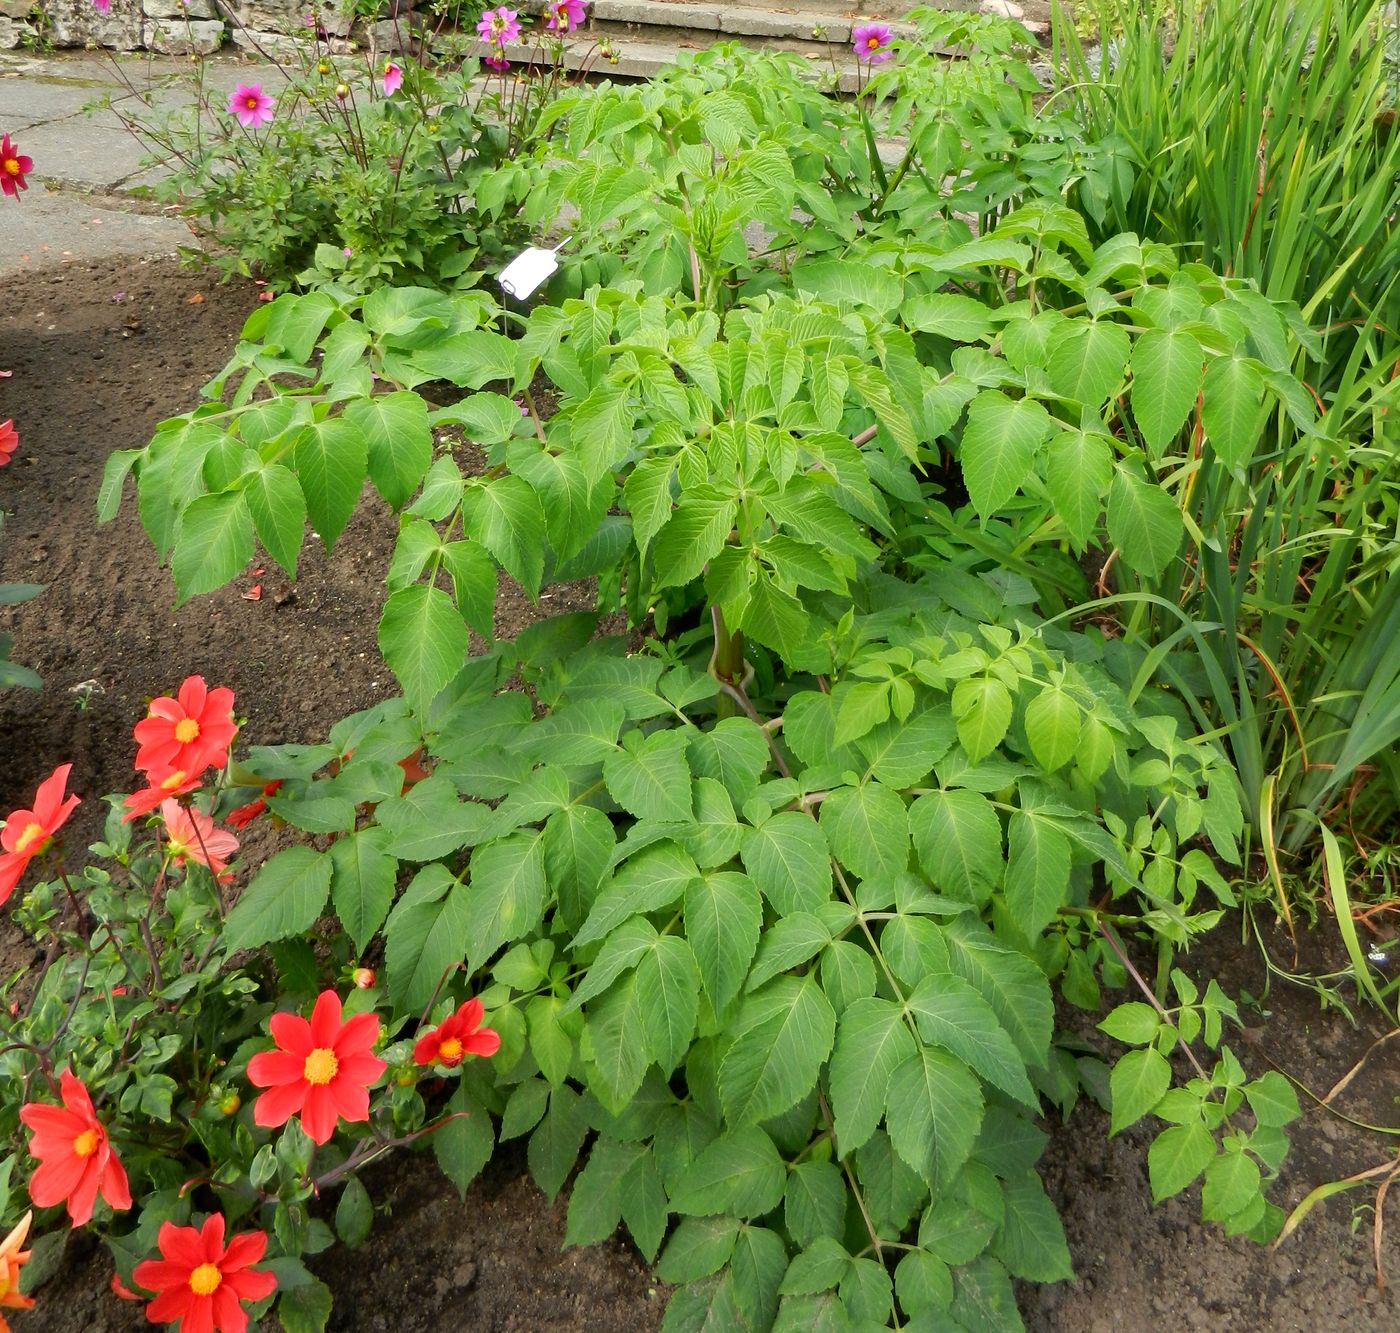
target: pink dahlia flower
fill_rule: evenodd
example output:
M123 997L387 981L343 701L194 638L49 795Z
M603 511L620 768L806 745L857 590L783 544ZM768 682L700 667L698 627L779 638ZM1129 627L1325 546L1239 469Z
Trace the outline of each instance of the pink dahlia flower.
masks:
M238 85L230 97L227 110L246 128L256 128L271 121L274 117L275 99L261 90L260 84Z
M562 33L566 33L581 25L585 21L588 0L549 0L546 6L546 28Z
M476 27L482 43L503 48L506 44L520 40L521 29L517 12L502 5L484 12Z
M852 32L852 43L857 60L865 63L876 64L889 59L893 53L891 49L892 32L889 26L883 23L873 23L856 26Z

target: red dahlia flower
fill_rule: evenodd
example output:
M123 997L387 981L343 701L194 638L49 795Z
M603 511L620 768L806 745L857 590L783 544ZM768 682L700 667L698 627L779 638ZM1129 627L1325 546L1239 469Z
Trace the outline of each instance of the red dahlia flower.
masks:
M276 1289L277 1281L274 1273L252 1270L250 1266L263 1258L268 1240L265 1232L253 1231L232 1237L225 1246L225 1220L219 1213L208 1216L200 1230L163 1221L156 1240L161 1258L137 1263L133 1274L136 1284L158 1293L146 1308L147 1317L154 1323L179 1322L180 1333L245 1333L249 1319L241 1303L263 1300Z
M167 800L185 795L197 790L200 784L199 777L189 777L183 769L176 769L157 782L127 797L124 802L126 813L122 816L125 823L150 812Z
M189 676L182 684L176 697L162 696L151 701L148 716L136 725L134 734L139 747L134 767L158 782L179 769L192 776L200 775L210 766L223 767L227 760L227 751L237 731L232 715L234 696L233 691L222 686L209 690L203 676Z
M226 872L227 860L237 852L239 845L238 838L225 830L217 829L209 816L196 809L187 810L174 800L167 800L161 804L161 814L168 840L168 849L175 864L183 867L191 860L205 865L221 883L232 878L232 872Z
M283 784L283 779L276 779L263 786L261 796L246 804L238 807L228 813L225 817L225 822L229 827L240 830L267 809L265 798L276 794Z
M12 144L8 134L0 136L0 191L18 199L19 191L27 189L26 175L34 170L32 158L20 154L16 145Z
M465 1002L451 1015L434 1029L419 1038L413 1047L413 1059L418 1065L456 1067L466 1054L485 1057L493 1056L500 1049L501 1039L495 1030L481 1027L484 1014L481 999L474 998Z
M29 1181L29 1194L36 1207L48 1207L65 1201L74 1228L84 1225L91 1219L98 1191L115 1211L132 1207L126 1172L110 1145L106 1129L98 1119L87 1088L70 1070L64 1070L60 1078L61 1108L43 1103L28 1103L20 1108L20 1119L33 1133L28 1151L41 1162Z
M59 767L37 788L33 810L20 809L11 813L0 833L0 906L9 898L31 859L45 850L51 837L63 824L80 800L75 796L64 797L66 782L72 766L68 764Z
M19 1289L20 1269L29 1260L31 1252L23 1249L32 1218L32 1212L27 1212L0 1244L0 1333L10 1333L10 1327L3 1313L3 1309L31 1309L35 1303L32 1298L22 1294Z
M248 1065L248 1078L255 1086L268 1089L257 1100L253 1113L256 1125L276 1129L300 1112L302 1128L315 1143L324 1145L334 1133L338 1118L355 1123L369 1120L369 1087L382 1075L387 1065L371 1053L379 1033L379 1018L371 1013L359 1013L341 1023L342 1004L335 992L327 989L318 997L310 1021L285 1011L273 1014L268 1025L278 1049L254 1055Z
M0 466L4 466L10 462L14 453L18 447L20 438L18 432L14 429L13 420L10 419L0 423Z

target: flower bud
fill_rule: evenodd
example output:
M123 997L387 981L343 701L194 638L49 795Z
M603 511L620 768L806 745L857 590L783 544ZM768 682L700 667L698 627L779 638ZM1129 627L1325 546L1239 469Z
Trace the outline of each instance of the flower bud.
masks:
M413 1087L417 1080L415 1072L410 1068L405 1067L400 1069L395 1076L395 1082L399 1087L406 1088Z
M376 977L374 970L367 967L355 968L352 974L352 981L356 988L364 990L370 989L375 985Z
M237 1091L229 1091L219 1101L218 1106L221 1113L228 1118L237 1113L241 1105L241 1099Z
M350 93L350 89L348 85L344 83L340 83L336 85L335 94L337 98L343 100L347 98Z

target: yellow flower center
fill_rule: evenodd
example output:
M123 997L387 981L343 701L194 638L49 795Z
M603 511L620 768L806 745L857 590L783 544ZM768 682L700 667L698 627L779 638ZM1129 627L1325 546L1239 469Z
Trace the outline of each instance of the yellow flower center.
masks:
M327 1048L318 1048L311 1051L305 1059L303 1075L306 1081L314 1085L326 1085L334 1079L338 1071L338 1061L333 1051Z
M34 844L43 840L46 835L41 825L37 822L31 821L25 826L16 842L15 849L16 853L23 853L29 850Z
M180 720L174 728L175 739L182 744L189 744L198 738L200 734L199 724L195 718L187 717Z
M463 1050L463 1045L461 1041L453 1036L442 1041L439 1048L440 1058L444 1060L455 1060L461 1057Z
M186 779L186 774L184 770L177 770L161 781L159 785L162 790L169 791L173 791L184 783Z
M18 175L20 171L19 163L17 158L9 158L4 160L4 167L7 173L14 175Z
M257 110L259 106L259 100L255 97L249 96L245 101L245 106L250 110Z
M213 1294L222 1283L222 1274L218 1267L209 1263L202 1263L191 1272L188 1283L193 1292L199 1296L208 1296Z
M874 50L880 46L880 38L873 36L867 38L867 43L868 49Z
M74 1154L82 1159L92 1156L97 1150L100 1137L95 1129L87 1129L74 1138L72 1145Z

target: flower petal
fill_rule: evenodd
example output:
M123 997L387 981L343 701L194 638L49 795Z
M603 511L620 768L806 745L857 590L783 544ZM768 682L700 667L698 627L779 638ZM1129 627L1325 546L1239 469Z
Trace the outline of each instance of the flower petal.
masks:
M247 1069L249 1081L259 1087L271 1087L301 1082L304 1076L305 1056L284 1050L257 1053L250 1059Z
M186 716L198 718L204 708L208 694L207 683L201 675L191 675L182 682L177 694L177 699Z
M196 1298L192 1290L184 1281L161 1292L146 1308L147 1317L152 1323L165 1324L184 1319ZM185 1329L186 1325L182 1323L181 1328Z
M319 1145L326 1143L332 1136L336 1127L337 1113L328 1085L313 1085L307 1085L301 1117L302 1127L311 1139Z
M475 997L463 1003L456 1012L455 1017L464 1024L467 1033L474 1031L480 1026L484 1015L484 1007L480 999Z
M37 1208L46 1208L61 1203L70 1198L81 1183L86 1162L71 1152L71 1141L66 1154L45 1159L31 1176L28 1185L29 1198Z
M102 1196L109 1206L116 1211L127 1210L133 1205L127 1176L123 1166L115 1152L109 1152L106 1164L100 1175L100 1187Z
M203 1262L217 1266L224 1257L225 1220L221 1214L215 1213L207 1216L200 1233L200 1240Z
M378 1038L380 1023L377 1015L370 1012L354 1014L344 1023L334 1041L334 1051L340 1059L371 1050Z
M46 779L40 784L37 790L34 805L34 812L45 829L51 832L62 820L59 816L65 790L72 767L71 763L60 766Z
M266 1233L259 1231L252 1231L233 1236L229 1239L221 1267L226 1277L261 1260L266 1251L268 1240Z
M28 1103L21 1107L20 1118L25 1125L35 1132L36 1138L62 1137L71 1140L88 1127L85 1119L64 1108L45 1103Z
M180 1226L165 1220L158 1230L157 1247L165 1258L184 1267L186 1275L204 1262L199 1232L194 1227Z
M344 1077L338 1077L327 1086L331 1102L339 1117L350 1123L367 1121L369 1117L369 1094L364 1085Z
M241 1300L254 1301L260 1300L273 1292L277 1286L276 1274L254 1269L245 1270L225 1271L225 1281Z
M313 1048L315 1044L312 1039L311 1026L307 1020L299 1015L287 1012L273 1013L269 1021L269 1030L278 1047L304 1058Z
M308 1086L303 1082L274 1087L257 1098L254 1109L254 1120L256 1125L266 1128L278 1128L302 1109Z
M310 1022L311 1047L317 1049L327 1048L334 1049L341 1029L341 1018L342 1006L340 998L334 990L326 989L319 995L315 1004Z
M201 1296L191 1290L191 1300L180 1327L180 1333L214 1333L214 1302L211 1296Z
M248 1317L239 1302L239 1295L230 1288L225 1280L212 1295L211 1300L214 1322L221 1333L245 1333L248 1323Z
M66 1069L60 1074L60 1094L65 1107L74 1114L81 1117L93 1127L97 1126L96 1112L90 1096L84 1084L70 1070Z
M83 1169L80 1181L68 1198L67 1209L74 1227L84 1226L90 1221L93 1213L100 1180L100 1173L94 1158L78 1159L82 1163Z
M364 1087L369 1087L381 1076L387 1067L386 1062L372 1055L357 1052L341 1059L339 1065L340 1078L336 1082L347 1079Z
M479 1057L489 1057L495 1055L501 1046L501 1039L499 1033L492 1029L486 1028L473 1033L463 1040L463 1048L466 1052Z

